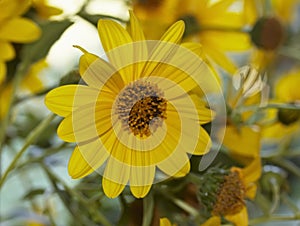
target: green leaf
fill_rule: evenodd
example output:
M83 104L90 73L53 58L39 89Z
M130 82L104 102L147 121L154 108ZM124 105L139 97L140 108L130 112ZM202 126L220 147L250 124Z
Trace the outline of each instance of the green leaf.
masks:
M21 53L21 58L29 62L35 62L45 57L48 53L53 44L58 40L63 33L69 26L73 24L74 23L68 20L64 20L62 21L53 21L42 24L40 26L42 30L42 35L40 39L33 43L24 46Z

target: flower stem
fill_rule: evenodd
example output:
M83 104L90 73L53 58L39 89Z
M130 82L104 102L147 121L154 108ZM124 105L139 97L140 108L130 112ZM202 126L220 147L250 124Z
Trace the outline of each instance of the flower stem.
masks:
M23 146L18 153L17 153L12 161L4 173L0 180L0 188L1 188L9 173L15 168L16 164L20 158L31 144L36 140L39 136L48 126L55 117L55 115L53 114L51 114L40 123L27 137Z
M71 188L61 179L55 174L47 167L42 163L40 163L41 166L44 170L48 176L53 185L53 186L57 188L57 183L61 184L66 192L68 192L71 196L75 198L75 196L80 203L82 205L88 210L97 222L101 223L101 225L106 226L112 226L112 225L101 212L97 209L96 209L94 205L87 200L79 193L75 190Z
M15 95L18 88L21 82L22 78L27 71L30 64L30 62L25 61L21 63L17 69L15 76L13 80L12 87L12 92L10 97L8 100L8 110L2 121L1 127L0 130L0 150L2 150L2 146L4 145L4 140L6 132L6 129L8 125L13 103L15 99Z
M275 215L269 216L268 215L260 217L250 220L249 225L255 225L267 222L278 221L291 221L300 220L300 216L292 215L285 215L287 216L281 215Z

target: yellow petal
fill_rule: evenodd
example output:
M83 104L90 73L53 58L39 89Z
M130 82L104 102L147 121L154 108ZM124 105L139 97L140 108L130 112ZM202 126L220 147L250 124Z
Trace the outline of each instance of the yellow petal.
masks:
M207 153L210 149L212 145L210 137L208 133L200 126L200 131L199 136L197 140L197 146L192 149L188 149L190 148L185 149L186 151L187 152L196 155L203 155ZM193 137L191 134L189 137ZM187 141L186 141L187 143L189 142ZM190 142L192 142L191 140Z
M244 208L238 213L233 215L226 215L225 217L228 221L232 222L236 225L241 226L248 226L248 215L246 207L242 207Z
M98 31L101 42L105 51L108 52L113 49L117 47L125 44L132 43L132 39L128 33L121 25L116 22L109 20L104 20L100 19L98 22ZM119 57L123 57L125 56L121 56Z
M94 170L85 159L82 155L82 154L78 147L76 147L73 152L70 158L68 166L68 171L70 176L75 179L76 178L81 178L86 176L93 172Z
M172 25L163 35L160 40L163 42L169 42L177 44L180 43L185 29L185 25L183 21L178 21Z
M248 25L253 25L257 19L258 17L258 13L256 1L250 0L244 0L244 7L243 7L245 18L245 23L250 24Z
M107 196L111 198L115 198L116 197L121 193L128 182L130 176L130 172L131 166L125 163L129 160L125 160L131 158L130 154L127 154L131 152L126 152L126 155L125 153L122 149L118 149L118 142L116 142L113 152L118 152L121 157L119 158L124 160L120 161L116 159L112 156L109 158L103 177L102 183L104 191Z
M12 88L11 84L1 87L0 93L0 121L6 114L8 110L8 100L11 98ZM1 70L1 66L0 68ZM0 85L1 86L1 82Z
M225 31L227 32L221 31L205 31L201 32L201 42L203 45L207 45L212 46L216 49L220 50L221 51L243 51L249 49L251 46L251 41L249 35L241 32Z
M12 17L13 16L17 16L21 15L27 11L31 4L31 0L17 0L13 1L9 0L3 0L1 1L0 2L0 8L3 9L0 15L0 21L6 18Z
M68 142L82 142L101 136L107 132L112 129L111 120L111 107L112 103L111 102L106 105L100 103L92 100L90 104L86 104L76 109L61 122L57 130L57 133L60 138Z
M104 177L102 179L102 184L103 190L106 196L110 198L115 198L120 195L120 194L124 189L126 185L124 184L120 184L113 181L109 180Z
M24 43L31 42L38 39L41 35L41 31L39 27L34 23L31 20L23 18L15 18L8 21L1 27L0 34L1 39L7 40L18 43Z
M109 92L114 92L116 95L123 88L124 84L123 80L117 70L111 65L102 59L94 55L87 52L80 58L80 73L84 81L91 87L105 89Z
M300 75L300 69L298 68L297 68L284 75L279 79L276 85L275 90L276 97L280 100L287 102L300 101L300 95L298 90L300 85L300 78L299 73Z
M243 180L246 185L252 183L256 181L260 178L262 172L261 159L260 157L257 157L249 164L244 168L243 167L242 173L244 178Z
M188 174L190 170L190 164L189 160L187 156L183 151L180 151L176 150L178 151L173 151L173 153L172 154L168 156L168 158L161 162L157 164L158 168L164 172L166 174L170 176L177 177L182 177Z
M79 106L91 103L96 103L97 97L99 93L99 91L95 89L91 88L87 86L77 85L65 85L67 86L62 86L52 90L48 93L47 94L45 98L45 105L53 112L61 116L65 117L69 115L74 110Z
M113 21L109 20L102 20L100 19L98 23L98 31L103 47L106 52L111 64L116 68L124 81L128 83L132 81L132 77L135 73L132 66L130 66L135 58L134 57L133 40L125 29L119 24ZM122 48L116 48L120 46ZM126 55L126 57L123 56Z
M146 161L145 166L139 166L133 167L131 168L130 179L130 188L133 195L137 198L142 198L146 196L150 190L154 179L155 171L155 166L149 166L149 162L152 160L148 160L146 155L144 161ZM140 161L138 160L134 160L135 156L133 153L132 158L133 156L132 161ZM150 155L147 156L150 158Z
M254 183L252 183L248 185L246 189L246 194L247 198L254 200L253 199L255 198L257 190L257 185Z
M141 26L139 22L133 12L131 10L129 11L130 17L130 21L127 27L126 28L128 32L132 38L133 41L141 41L145 40L145 37Z
M0 61L0 85L4 82L6 74L6 64L4 62Z
M229 150L232 157L236 158L241 161L243 162L241 163L247 164L249 160L249 158L252 159L256 158L259 156L260 146L260 131L257 131L249 127L244 126L239 129L234 126L230 125L229 124L226 128L223 143Z
M140 75L145 64L143 61L147 60L148 56L148 51L147 42L145 42L145 37L141 26L139 22L133 12L131 10L129 11L130 15L130 22L126 28L132 39L134 43L133 46L133 57L132 62L128 62L129 64L133 62L134 64L132 65L133 77L134 80L140 77ZM128 55L128 53L125 54Z
M0 60L7 61L13 59L15 56L15 51L13 47L10 43L2 41L0 41L0 50L1 48L0 56Z
M39 92L43 90L44 86L40 78L38 77L39 75L42 71L44 69L48 66L47 61L46 63L45 59L43 59L39 61L30 66L28 73L25 76L21 84L22 89L26 89L34 93Z
M160 222L159 226L172 226L171 221L170 223L169 219L165 218L160 218Z
M212 45L204 43L202 42L204 50L204 51L211 60L217 64L230 73L233 74L236 72L237 68L231 60L226 56L224 52L218 49L217 49Z
M204 221L206 222L200 225L202 226L220 226L221 224L221 218L218 216L214 216L210 217L207 221Z

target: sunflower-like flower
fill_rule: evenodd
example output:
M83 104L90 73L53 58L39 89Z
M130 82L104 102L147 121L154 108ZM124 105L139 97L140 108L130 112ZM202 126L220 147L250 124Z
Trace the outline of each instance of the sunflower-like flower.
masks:
M200 226L216 226L221 225L221 217L223 217L227 220L239 226L248 226L248 217L247 208L244 200L247 198L252 199L255 197L257 188L256 181L260 178L261 174L261 162L260 158L257 158L244 168L231 167L230 172L224 176L223 182L218 186L216 198L211 208L212 210L212 217L210 218L204 223Z
M118 196L129 181L131 191L135 197L144 197L149 191L155 180L156 169L168 176L181 177L187 174L190 169L190 162L187 154L203 155L210 149L211 142L208 134L200 125L212 121L213 112L191 91L202 89L202 93L213 92L218 89L218 84L211 71L195 52L199 51L198 44L186 43L179 45L184 31L184 23L180 21L171 26L159 41L146 41L136 17L130 12L130 23L126 30L118 23L108 20L99 20L98 25L99 35L109 63L79 47L84 53L80 60L80 73L85 84L63 86L50 91L45 98L45 102L48 108L55 113L65 118L61 123L58 129L58 135L67 142L76 142L77 145L70 159L68 169L72 178L82 178L96 170L103 175L102 184L105 193L109 198Z
M29 19L20 16L27 11L30 6L31 2L30 0L4 0L0 2L0 8L1 12L0 17L0 70L0 84L4 81L6 74L6 66L5 62L11 60L15 58L15 51L12 43L28 43L36 40L40 37L41 31L35 23Z

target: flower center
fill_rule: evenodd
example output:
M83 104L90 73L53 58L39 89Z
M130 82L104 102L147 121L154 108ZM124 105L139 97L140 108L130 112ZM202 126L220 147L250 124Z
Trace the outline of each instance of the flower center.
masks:
M163 98L163 92L159 89L157 85L146 81L139 80L128 85L123 90L119 95L116 104L116 111L119 120L121 120L123 127L130 132L132 132L135 136L144 137L149 137L158 127L162 126L162 119L166 119L167 100Z
M282 25L278 19L274 17L263 17L258 20L254 26L251 32L251 38L253 42L256 46L265 50L274 50L279 47L282 42L283 42L285 34L284 35L284 30Z
M295 109L279 109L277 115L278 119L282 124L286 125L290 125L296 122L300 119L300 110Z
M224 177L224 181L221 185L218 192L216 202L214 205L212 213L215 215L228 215L235 214L241 211L244 205L245 192L245 188L243 183L241 180L239 173L235 171L234 171Z

